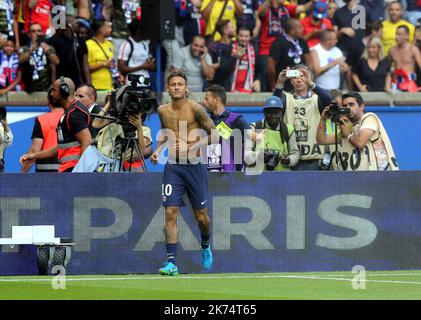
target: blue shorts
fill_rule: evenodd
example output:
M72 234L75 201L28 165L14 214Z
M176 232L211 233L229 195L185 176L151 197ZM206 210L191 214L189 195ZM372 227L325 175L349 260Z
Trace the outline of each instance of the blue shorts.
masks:
M207 180L207 165L201 164L166 164L164 171L162 187L163 206L166 207L170 206L181 207L186 206L183 200L183 196L187 191L187 194L193 209L200 209L207 208L208 181Z

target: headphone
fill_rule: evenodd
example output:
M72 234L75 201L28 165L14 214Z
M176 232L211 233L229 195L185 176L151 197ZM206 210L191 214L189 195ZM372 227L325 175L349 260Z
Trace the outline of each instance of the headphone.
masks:
M64 81L64 77L62 76L59 78L60 82L60 86L59 90L61 98L65 99L69 97L70 93L69 87L67 83Z

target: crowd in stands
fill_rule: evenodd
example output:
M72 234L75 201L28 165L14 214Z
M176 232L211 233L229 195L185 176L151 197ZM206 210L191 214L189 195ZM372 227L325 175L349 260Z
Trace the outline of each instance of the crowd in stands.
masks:
M188 77L190 91L197 92L215 84L223 86L227 92L273 92L280 70L302 63L308 65L314 74L316 84L326 89L366 91L401 91L416 92L421 84L421 4L415 0L394 1L366 0L326 1L278 0L174 0L176 11L175 39L161 41L164 59L162 66L166 73L181 69ZM91 84L98 90L107 90L127 82L127 75L133 73L148 77L157 70L156 43L143 35L141 0L0 0L0 97L11 91L46 91L54 80L62 76L71 78L77 87L82 83ZM64 29L54 27L55 5L67 12Z

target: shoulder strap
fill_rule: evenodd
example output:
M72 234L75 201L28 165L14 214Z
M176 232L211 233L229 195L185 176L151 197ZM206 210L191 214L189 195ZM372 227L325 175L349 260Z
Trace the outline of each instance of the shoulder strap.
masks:
M240 114L232 112L231 111L227 118L224 122L229 126L231 126L236 120L240 115Z
M281 141L283 144L288 141L289 137L288 128L286 124L282 121L280 123L280 133Z
M102 51L108 60L109 59L110 59L103 48L98 41L94 38L91 39L98 45L98 46Z
M216 29L216 25L219 23L223 16L226 8L229 1L230 0L225 0L225 2L220 14L217 21L216 20L215 27L214 31L213 31L211 36L211 40L213 40L215 35L217 31Z
M130 39L129 37L127 40L130 46L130 52L128 56L128 59L126 63L127 67L129 64L129 62L132 56L134 50L134 46L131 40Z

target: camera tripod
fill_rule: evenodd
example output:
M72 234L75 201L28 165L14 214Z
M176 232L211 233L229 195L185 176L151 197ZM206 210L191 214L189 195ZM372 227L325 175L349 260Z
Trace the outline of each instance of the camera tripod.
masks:
M335 150L331 155L331 156L327 170L333 170L333 161L335 158L336 164L336 168L339 168L339 162L340 162L342 170L345 168L344 163L341 152L338 151L338 127L336 120L334 123L335 141Z
M124 161L124 155L126 155L129 149L130 151L129 167L128 170L130 173L132 170L132 166L134 157L134 151L136 156L135 159L139 159L141 166L142 172L147 173L148 171L146 165L144 156L141 149L138 141L134 134L130 133L126 136L125 132L125 137L120 139L115 143L120 147L116 148L118 155L115 159L119 165L118 168L121 173L124 169L123 163Z

